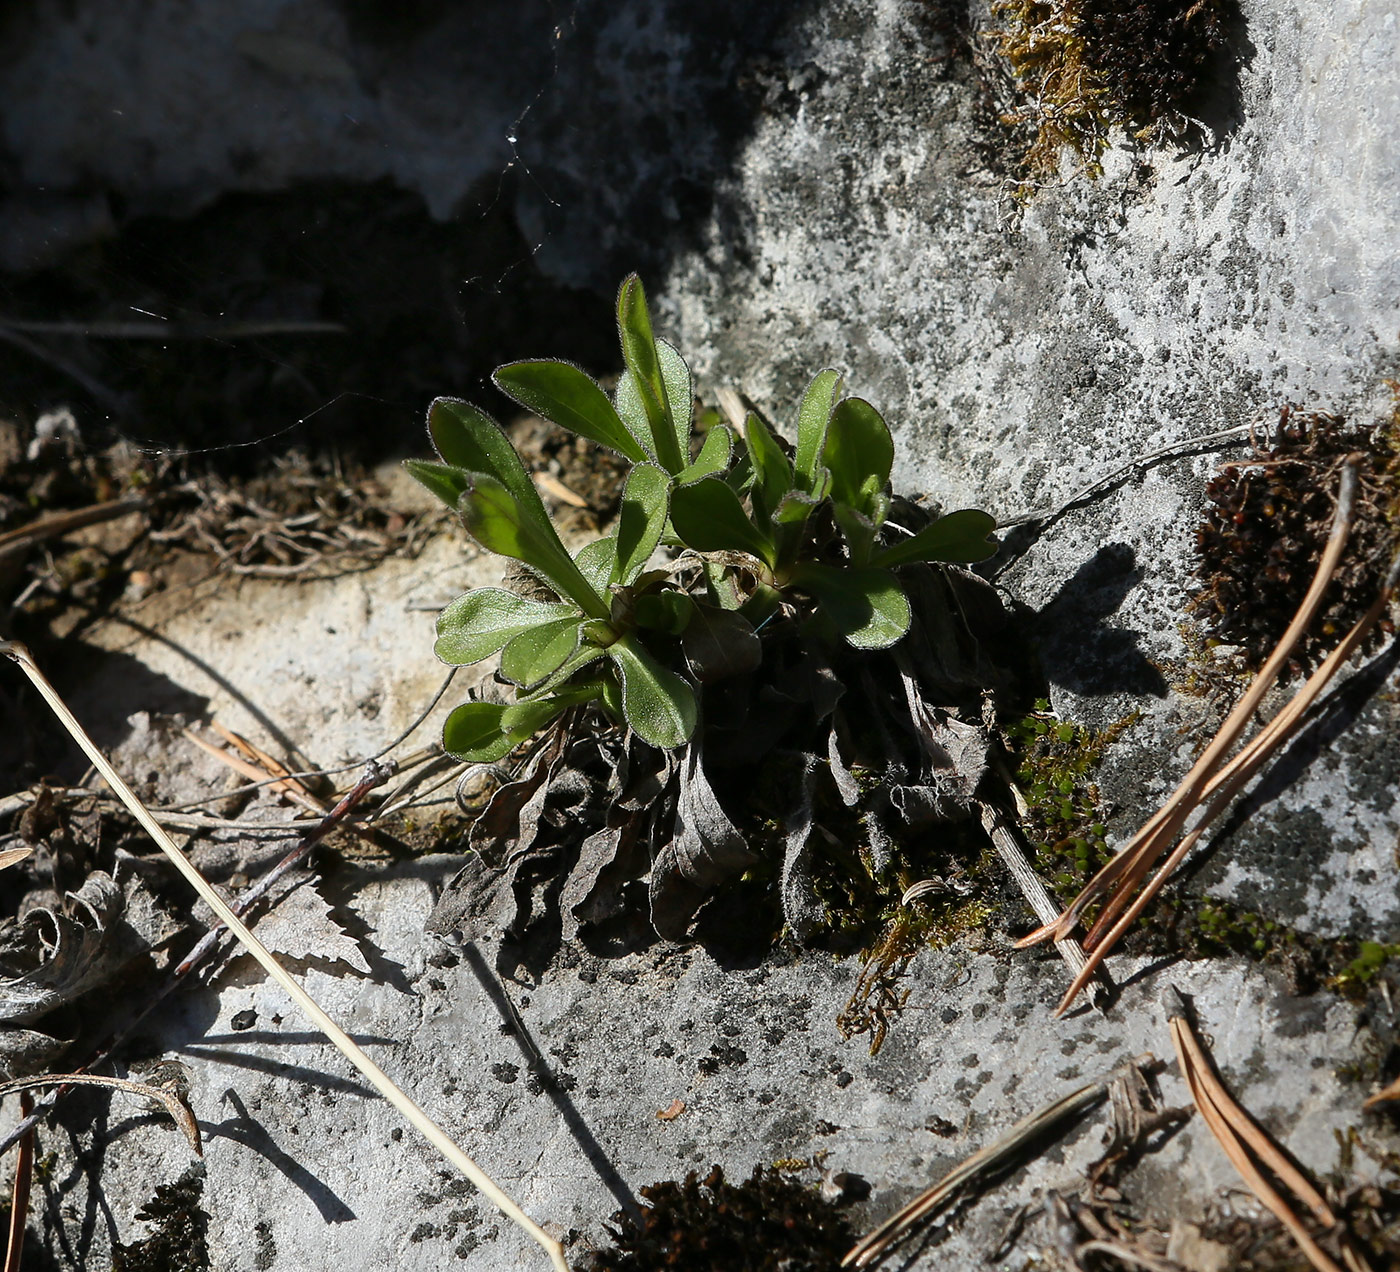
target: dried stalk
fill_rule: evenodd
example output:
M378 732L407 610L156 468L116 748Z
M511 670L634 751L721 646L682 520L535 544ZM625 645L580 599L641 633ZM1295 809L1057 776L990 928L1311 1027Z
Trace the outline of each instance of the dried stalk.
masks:
M18 642L0 640L0 653L17 663L95 767L166 856L222 922L289 995L305 1015L378 1091L455 1167L505 1215L542 1247L558 1272L569 1272L561 1244L528 1217L381 1068L333 1021L279 963L184 856L89 737L34 662L28 650Z
M1348 1272L1369 1272L1369 1265L1352 1243L1323 1196L1265 1131L1237 1104L1221 1084L1187 1016L1187 1007L1179 992L1169 990L1167 1008L1171 1033L1182 1073L1199 1112L1246 1184L1288 1231L1317 1272L1344 1272L1341 1266L1317 1244L1297 1214L1260 1169L1261 1165L1310 1209L1318 1222L1335 1231Z
M203 1151L199 1127L189 1107L171 1090L126 1079L92 1074L45 1074L14 1079L0 1084L0 1098L13 1093L54 1086L90 1085L123 1091L157 1101L165 1108L177 1126L185 1135L195 1153L202 1157Z
M11 1198L11 1208L7 1238L4 1272L20 1272L33 1175L34 1135L32 1129L22 1137L17 1156ZM32 1112L33 1100L27 1091L21 1094L21 1116L26 1117Z
M1168 857L1157 874L1106 932L1102 928L1113 915L1106 910L1086 937L1085 946L1091 951L1085 969L1071 986L1058 1010L1063 1013L1092 973L1137 919L1207 830L1269 758L1292 737L1319 696L1384 614L1400 581L1400 559L1398 555L1383 583L1381 594L1370 610L1357 622L1339 646L1321 664L1298 693L1264 730L1208 783L1201 797L1213 796L1198 821Z
M1141 1069L1154 1063L1152 1055L1142 1055L1019 1121L1003 1137L967 1158L939 1181L855 1245L842 1260L842 1267L866 1268L877 1264L891 1249L961 1196L964 1190L983 1183L1021 1158L1044 1134L1101 1101L1126 1067Z
M1024 853L1014 822L1003 809L995 804L978 799L978 807L983 827L1024 897L1042 923L1056 922L1058 912L1055 902ZM1057 939L1054 948L1068 968L1076 984L1092 975L1084 950L1073 936ZM1095 1006L1101 1005L1104 997L1104 986L1096 984L1089 992Z

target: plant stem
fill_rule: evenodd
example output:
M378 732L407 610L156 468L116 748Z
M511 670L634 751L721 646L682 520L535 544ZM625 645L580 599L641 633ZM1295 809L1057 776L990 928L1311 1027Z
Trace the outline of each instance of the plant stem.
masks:
M285 991L306 1016L404 1118L501 1211L544 1249L558 1272L569 1272L561 1244L530 1219L381 1068L332 1020L283 967L185 857L90 738L21 643L0 640L0 653L17 663L76 742L141 825L220 920Z

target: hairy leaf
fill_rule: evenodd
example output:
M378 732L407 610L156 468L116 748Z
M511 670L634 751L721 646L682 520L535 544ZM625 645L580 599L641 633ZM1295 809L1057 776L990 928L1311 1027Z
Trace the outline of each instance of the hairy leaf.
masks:
M662 469L650 464L638 464L630 471L623 493L616 537L616 558L612 571L610 583L627 587L637 578L659 543L667 522L671 479Z
M814 596L825 614L854 648L882 650L898 642L909 629L911 614L909 602L895 577L888 570L870 567L844 569L812 563L801 565L794 575L793 583Z
M567 362L550 360L531 360L512 363L497 368L492 377L500 388L528 409L577 434L617 452L635 462L645 461L646 454L640 441L628 428L603 390L581 369Z
M496 553L523 561L549 581L559 593L594 618L607 618L608 607L580 571L560 541L541 505L538 519L501 483L488 475L474 473L470 490L462 496L460 505L467 529L483 546Z
M833 515L841 529L847 544L851 561L857 566L864 566L868 561L878 533L877 527L871 519L862 512L841 502L834 502L832 506Z
M894 455L894 444L889 430L879 412L861 398L846 398L833 409L821 458L831 474L830 496L834 502L847 505L874 521L877 510L876 499L888 483Z
M670 472L679 473L689 464L689 448L694 400L690 370L683 357L677 349L664 339L657 338L655 342L662 376L666 388L667 406L674 431L680 463Z
M601 597L606 596L617 553L617 539L610 535L589 542L579 549L574 556L575 563L586 580Z
M438 658L448 664L467 665L480 661L498 652L516 635L543 624L578 614L574 606L531 600L501 588L483 588L469 592L451 602L440 614L437 621L437 639L434 649Z
M486 474L506 487L521 505L525 514L536 523L548 524L548 515L534 484L508 438L496 421L471 403L446 397L436 399L429 408L428 425L430 436L441 458L448 464L472 473Z
M461 495L470 487L467 474L456 467L435 461L408 459L403 461L404 469L431 493L456 512Z
M512 637L501 651L500 674L513 683L529 689L554 674L578 649L585 620L575 611L568 616L541 623Z
M681 677L661 666L633 636L624 636L606 649L621 675L623 708L626 722L643 741L658 748L674 748L688 741L694 731L697 719L697 707L692 689Z
M709 479L678 487L673 491L671 503L671 520L676 533L687 546L697 551L740 551L759 558L772 566L775 562L774 544L750 520L734 490L721 480Z
M631 380L625 391L639 402L652 440L652 453L669 473L678 473L686 464L669 400L660 352L654 336L643 287L637 275L631 274L623 283L619 291L617 306L618 325L624 361ZM618 387L618 409L622 414L623 380ZM689 399L684 404L688 426Z
M754 468L755 478L750 497L760 525L768 524L785 496L793 490L794 478L792 466L767 427L758 415L750 412L744 425L748 451Z
M723 474L729 467L733 452L733 435L726 425L714 425L706 434L700 450L694 461L677 476L676 481L681 484L688 484L709 476Z
M506 708L502 703L469 702L460 705L449 714L443 727L443 748L449 754L460 760L470 763L492 763L504 757L516 743L502 729L502 718Z
M971 563L986 559L996 553L998 545L988 537L997 525L995 519L981 510L969 509L953 512L933 522L913 535L876 554L874 564L889 568L915 561L938 561L960 563Z
M637 625L678 637L687 630L696 610L696 605L687 594L670 588L659 592L644 594L636 599L634 609Z
M818 496L820 459L826 438L829 421L841 389L842 379L840 373L832 369L823 369L812 381L805 393L799 411L795 475L798 488L811 495Z
M682 648L692 675L704 685L756 670L762 660L761 643L750 622L734 610L696 604L694 614L682 637Z

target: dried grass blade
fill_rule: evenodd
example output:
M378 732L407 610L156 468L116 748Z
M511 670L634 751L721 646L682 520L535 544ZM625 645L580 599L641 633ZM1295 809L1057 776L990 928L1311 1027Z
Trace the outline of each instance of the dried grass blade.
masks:
M1011 1165L1043 1135L1062 1122L1084 1111L1104 1098L1110 1085L1125 1066L1121 1066L1110 1073L1045 1106L1018 1122L1000 1139L970 1156L934 1185L857 1243L844 1257L841 1267L867 1268L873 1265L921 1224L931 1219L959 1196L963 1189L985 1180ZM1154 1062L1151 1055L1145 1055L1128 1062L1139 1069Z
M503 1213L543 1248L558 1272L569 1272L561 1244L530 1219L425 1112L327 1015L246 926L185 857L90 738L21 643L0 640L0 653L17 663L107 783L178 870L227 927L314 1024L400 1114Z
M1174 992L1168 1008L1169 1024L1181 1071L1198 1110L1243 1180L1286 1229L1318 1272L1342 1272L1341 1266L1318 1245L1294 1210L1262 1173L1260 1162L1307 1206L1320 1223L1336 1230L1337 1218L1319 1191L1240 1105L1226 1092L1186 1015L1185 1005ZM1337 1231L1348 1267L1366 1269L1366 1262L1350 1243L1345 1230Z
M191 742L241 775L255 781L266 781L270 776L267 770L200 737L189 728L183 728L182 733ZM271 784L273 789L285 794L296 803L309 810L321 813L325 811L324 805L313 797L296 789L285 780L278 780Z
M285 783L274 784L272 789L289 794L300 802L321 812L325 812L325 804L311 793L299 778L294 777L285 765L244 738L216 721L211 721L211 727L227 741L264 768L269 776L285 779Z

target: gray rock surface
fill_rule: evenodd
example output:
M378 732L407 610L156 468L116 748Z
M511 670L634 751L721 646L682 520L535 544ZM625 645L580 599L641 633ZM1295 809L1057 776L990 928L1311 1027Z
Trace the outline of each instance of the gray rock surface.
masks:
M519 218L548 276L603 286L642 263L663 330L692 358L703 386L736 385L782 420L813 370L831 363L887 415L901 446L897 481L948 506L982 505L1004 517L1055 504L1145 452L1272 416L1285 400L1374 420L1388 404L1382 378L1400 373L1400 275L1394 190L1400 187L1400 32L1389 4L1250 0L1236 111L1222 108L1215 143L1202 151L1142 150L1120 136L1097 183L1070 175L1016 210L970 73L958 67L917 0L775 6L682 5L433 7L390 32L363 25L375 7L305 0L251 5L33 4L11 21L4 131L17 206L68 198L67 212L38 216L68 241L101 226L94 185L145 209L194 208L228 189L271 189L310 176L395 177L444 215L477 183L518 167ZM1051 1018L1064 978L1058 962L1008 950L998 936L918 958L910 1005L877 1058L833 1029L859 969L819 955L726 969L703 951L662 949L605 962L568 947L545 968L501 984L489 970L497 957L424 941L421 922L455 861L432 859L335 883L370 935L370 977L308 963L307 985L539 1220L598 1239L601 1222L642 1184L717 1161L738 1176L760 1161L818 1156L875 1184L865 1215L877 1219L1030 1110L1134 1053L1170 1051L1157 997L1166 978L1194 994L1222 1071L1240 1098L1314 1171L1329 1171L1367 1088L1342 1076L1369 1045L1352 1009L1329 994L1296 998L1274 974L1232 959L1154 970L1119 961L1124 997L1106 1014ZM405 1131L257 974L242 968L162 1022L151 1046L185 1058L205 1133L214 1268L543 1267L535 1252ZM1201 704L1177 694L1192 536L1213 452L1154 465L1036 533L1015 533L997 579L1031 613L1056 709L1090 724L1145 712L1108 758L1102 784L1125 832L1186 770ZM442 600L471 582L446 543L412 573L399 564L331 586L222 588L166 615L155 638L114 628L98 643L148 668L236 727L279 734L322 763L353 761L396 734L436 682L422 615L403 611L412 596ZM1375 690L1343 700L1342 728L1303 739L1192 882L1306 934L1400 941L1396 702ZM111 1240L139 1236L134 1210L188 1163L185 1147L128 1107L75 1099L48 1241L62 1266L101 1266ZM916 1266L971 1270L1021 1202L1073 1184L1099 1149L1099 1116L963 1218ZM1223 1156L1195 1120L1134 1177L1133 1199L1155 1218L1196 1217L1236 1181ZM113 727L149 702L125 700L117 676L78 695ZM538 1088L519 1034L501 1032L505 992L560 1083ZM30 222L4 259L56 250ZM1034 1224L1022 1249L1050 1241ZM1379 689L1394 656L1372 665Z

